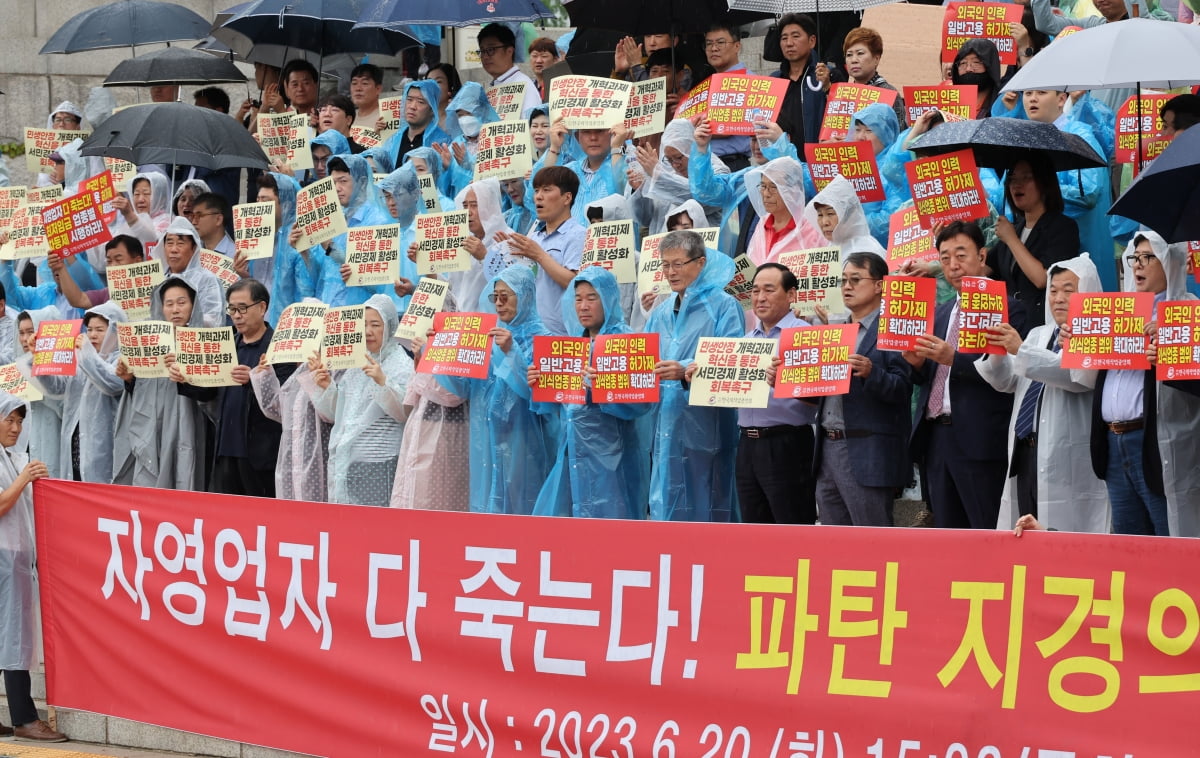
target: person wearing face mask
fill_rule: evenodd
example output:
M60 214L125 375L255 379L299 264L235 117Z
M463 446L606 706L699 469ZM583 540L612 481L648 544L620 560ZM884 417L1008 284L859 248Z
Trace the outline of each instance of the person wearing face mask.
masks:
M315 353L308 365L316 388L311 400L323 420L333 424L329 440L328 469L329 502L386 507L390 502L404 426L409 413L403 402L414 373L414 362L392 338L399 320L394 304L388 296L376 294L365 301L366 364L362 369L345 369L335 379L321 361L319 353Z
M1047 272L1049 284L1042 324L1031 330L1024 340L1011 325L1001 324L989 331L989 341L1004 346L1004 354L988 354L974 364L977 371L996 390L1014 395L1013 410L1008 430L1008 469L996 529L1006 529L1023 515L1030 515L1065 531L1108 533L1110 517L1106 487L1091 468L1089 451L1093 394L1098 372L1094 370L1061 368L1061 328L1067 321L1071 296L1076 293L1100 291L1099 274L1087 254L1051 264Z
M447 129L454 138L450 145L435 144L434 149L440 154L443 169L441 190L446 194L452 196L472 181L475 157L478 151L478 137L483 124L499 121L499 117L489 103L483 87L475 82L467 82L447 106L446 117Z
M198 491L205 491L210 452L208 445L211 429L204 405L178 391L178 385L167 378L137 379L122 359L117 361L116 374L124 383L124 391L118 404L113 441L113 483L135 486ZM173 326L203 326L197 306L197 292L183 277L168 275L151 298L151 319L169 321ZM175 355L168 354L166 364L173 365Z
M951 71L952 84L974 86L978 87L977 104L975 118L980 119L989 117L999 93L1001 75L999 54L993 41L985 39L969 39L959 50L955 57Z

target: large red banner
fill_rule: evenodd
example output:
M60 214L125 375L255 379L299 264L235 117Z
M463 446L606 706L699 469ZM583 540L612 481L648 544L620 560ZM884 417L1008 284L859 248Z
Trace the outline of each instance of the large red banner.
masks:
M255 499L42 480L34 485L49 697L51 704L316 755L389 758L423 756L736 756L1010 758L1189 755L1200 674L1196 597L1200 597L1200 558L1191 539L1007 532L604 521L385 509Z

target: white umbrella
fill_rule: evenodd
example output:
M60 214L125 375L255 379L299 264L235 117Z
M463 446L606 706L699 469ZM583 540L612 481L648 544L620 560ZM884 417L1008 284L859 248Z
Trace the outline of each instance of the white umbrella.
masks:
M1187 24L1140 18L1131 18L1082 30L1058 40L1038 53L1003 87L1002 91L1047 90L1065 91L1138 88L1168 89L1200 83L1200 28Z
M871 7L895 3L900 0L728 0L729 9L744 10L772 14L779 16L791 13L814 13L844 11L861 11Z

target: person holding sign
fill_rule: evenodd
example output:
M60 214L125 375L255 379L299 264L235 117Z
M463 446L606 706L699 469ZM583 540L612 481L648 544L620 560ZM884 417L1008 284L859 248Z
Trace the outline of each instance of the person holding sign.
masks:
M437 198L432 208L427 206L425 212L447 211L456 210L453 198L447 196L440 191L443 171L442 162L439 154L433 147L419 147L411 150L407 153L402 165L411 165L419 177L430 176L433 185L430 191L430 198Z
M44 400L30 404L27 422L29 451L30 455L45 462L50 475L56 478L71 479L71 462L69 454L63 459L61 433L64 408L67 402L64 386L54 384L54 394L46 394L43 387ZM14 352L19 370L27 378L31 377L36 333L41 322L62 320L62 314L53 305L41 308L21 311L17 318L16 343Z
M655 407L648 403L595 403L590 390L585 404L535 404L540 411L550 414L559 413L562 429L554 464L537 498L534 515L616 518L640 520L646 518L650 468L646 453L650 443L650 426L641 420ZM562 315L568 335L594 338L602 334L625 334L631 331L622 314L620 289L613 274L597 265L581 270L562 298ZM542 374L536 365L530 365L527 375L531 388ZM585 356L585 386L590 385L594 372Z
M751 73L744 63L740 62L741 42L741 32L736 26L718 21L713 23L705 33L704 48L707 61L715 73L740 72ZM747 136L724 136L712 138L711 151L726 164L731 171L738 171L750 165L752 138Z
M532 392L527 381L527 371L533 357L533 337L549 334L538 314L535 280L531 269L515 265L492 279L479 302L480 311L496 313L501 323L489 333L494 340L487 380L469 379L439 375L438 382L454 395L469 400L470 436L470 511L477 513L512 513L528 515L532 512L549 469L555 446L549 420L531 409Z
M1011 325L1003 324L989 331L989 340L1004 346L1005 355L987 354L974 366L995 390L1014 394L1014 405L1008 435L1009 474L1004 487L996 529L1006 529L1023 515L1031 515L1066 531L1107 533L1110 521L1106 488L1090 466L1091 412L1097 375L1095 370L1061 368L1061 327L1067 323L1071 296L1077 292L1100 292L1099 276L1088 254L1051 264L1047 272L1049 284L1043 323L1032 329L1024 341Z
M856 345L849 359L851 373L849 393L822 397L818 414L819 423L815 456L817 474L816 499L822 525L892 526L894 495L908 483L911 473L907 445L911 424L912 377L908 365L897 352L879 350L877 340L884 279L889 270L883 257L872 252L853 252L843 260L841 295L849 314L848 323L859 325Z
M116 373L124 382L124 391L118 404L113 447L113 484L197 491L204 491L209 462L207 441L211 433L210 423L201 405L178 391L178 385L167 378L136 378L123 359L117 362ZM183 277L169 276L157 290L153 298L151 317L155 320L164 320L175 326L202 326L196 291ZM174 354L168 354L168 363L173 363ZM167 344L173 344L173 337L167 336Z
M478 49L481 65L491 78L488 86L523 82L526 86L521 112L525 112L542 103L536 84L515 65L516 37L513 31L502 23L490 23L482 28L477 37Z
M1045 298L1048 281L1047 268L1053 264L1075 257L1079 252L1079 230L1076 222L1064 213L1065 207L1057 176L1048 158L1035 152L1025 160L1018 160L1007 173L1005 181L1005 197L1008 205L1014 209L1014 222L1002 215L998 217L996 224L997 243L989 253L989 266L993 277L1006 282L1010 293L1025 304L1029 311L1029 326L1040 326L1043 322Z
M780 398L771 393L765 409L745 408L737 409L740 436L736 456L736 481L741 518L745 523L815 524L817 516L813 470L814 441L812 425L816 421L817 404L807 399ZM752 311L758 323L744 335L750 338L778 340L783 329L809 326L808 322L796 316L790 302L798 287L796 276L782 264L769 262L759 266L754 275L751 293ZM688 371L694 371L694 362Z
M317 390L311 400L323 419L333 424L329 442L328 463L329 502L385 507L389 505L405 421L409 413L403 401L414 372L413 360L392 339L399 320L394 304L388 296L376 294L367 299L365 321L366 365L360 370L346 369L335 381L316 353L308 363Z
M843 50L846 72L851 83L899 91L879 74L877 69L884 51L882 36L873 29L859 27L849 32L843 40ZM898 94L892 106L898 123L906 123L904 99Z
M838 175L826 187L815 195L805 208L804 219L810 226L819 230L825 240L839 246L843 261L852 253L872 253L886 258L886 250L871 234L869 225L861 203L853 186L848 180Z
M648 227L651 235L666 231L664 220L666 211L687 201L692 195L689 184L689 160L694 142L694 126L688 119L674 119L668 123L662 135L658 153L645 145L637 147L638 157L645 176L632 171L627 172L627 182L635 191L631 197L635 218L641 226ZM700 228L719 226L724 210L721 206L711 206L704 209L706 219ZM729 168L710 152L708 157L715 175L729 174Z
M6 393L0 393L0 468L0 546L0 612L5 620L5 634L0 639L0 664L13 728L0 727L0 731L21 740L48 743L63 742L68 739L41 720L31 695L31 680L29 672L36 665L38 648L36 546L31 482L53 475L46 464L22 452L19 444L28 410L24 401Z
M746 175L747 192L759 219L757 228L746 249L746 254L755 265L777 261L780 255L786 252L823 246L824 240L820 233L804 219L805 197L802 166L796 159L783 157L771 161L761 168L751 169Z
M232 368L235 386L199 387L188 384L177 362L171 369L171 378L179 384L179 393L201 402L216 402L216 429L213 465L208 486L209 492L260 497L275 497L275 469L280 445L281 427L277 421L266 416L259 405L250 383L252 369L260 365L275 332L264 317L268 310L270 295L263 284L253 279L242 279L226 291L227 312L234 328L237 365ZM279 384L285 383L297 367L295 363L278 363L273 368Z
M349 228L385 225L391 220L374 179L374 174L364 157L353 155L345 155L331 158L328 169ZM328 254L321 284L322 300L334 307L364 303L371 295L384 293L381 286L347 286L350 268L345 262L347 235L343 233L329 242L327 248Z
M400 236L397 249L406 252L415 239L415 221L421 200L418 179L415 171L409 164L392 172L379 181L378 186L384 197L387 209L400 228ZM406 308L418 278L415 262L410 259L406 253L399 257L400 274L394 289L398 312Z
M1057 176L1067 215L1077 222L1082 249L1094 253L1094 260L1106 291L1118 290L1117 270L1112 255L1114 247L1106 213L1112 203L1111 186L1108 168L1100 167L1088 169L1058 172ZM1023 103L1029 120L1055 124L1060 130L1080 136L1101 156L1106 154L1091 128L1072 116L1063 115L1068 93L1040 90L1028 90L1023 93Z
M80 341L78 348L78 369L82 384L78 430L78 451L80 481L110 484L113 478L113 455L114 433L118 403L124 391L124 383L116 374L116 363L120 356L118 343L117 324L127 322L127 316L117 303L109 301L88 309L83 318L86 339Z
M1190 455L1200 444L1195 419L1200 417L1200 398L1155 379L1154 370L1102 370L1097 377L1092 408L1091 439L1091 463L1097 477L1104 479L1112 509L1112 531L1117 534L1152 534L1162 536L1200 536L1200 469ZM1126 248L1126 291L1155 293L1155 309L1159 302L1190 299L1186 292L1186 250L1184 245L1168 245L1161 236L1149 231L1137 234ZM1063 328L1064 338L1071 339L1070 323Z
M349 140L342 134L335 130L327 130L311 140L310 144L313 166L312 170L303 172L301 179L303 187L328 176L328 164L331 157L335 155L351 155L352 151ZM279 165L280 170L288 172L292 170L286 166Z
M565 334L565 326L562 320L560 300L579 269L587 230L573 216L572 208L579 190L578 177L569 168L550 166L540 170L534 178L535 202L539 223L528 236L514 233L497 233L496 240L508 243L510 255L525 259L536 266L537 295L536 299L539 318L551 334Z
M313 271L320 272L325 250L317 246L305 251L297 251L292 243L292 234L296 219L296 197L301 185L292 177L284 174L266 172L258 176L256 202L271 203L275 206L275 228L274 253L270 258L251 260L246 268L250 277L262 282L270 294L270 306L265 319L274 325L286 307L314 294Z
M655 369L661 384L661 404L656 418L649 503L651 518L658 520L730 522L738 519L734 465L738 437L736 409L689 406L685 370L693 361L701 337L743 337L745 320L742 307L723 289L735 274L733 259L719 254L710 258L699 235L691 231L670 232L660 243L661 266L674 294L653 309L646 330L660 334L660 360Z
M974 365L983 354L957 352L961 307L958 299L939 305L935 313L935 333L918 336L916 350L901 354L912 367L913 379L920 387L910 447L928 489L930 507L937 527L991 529L996 526L1001 494L1007 471L1005 434L1013 403L1011 394L995 391L980 375ZM963 277L981 277L985 272L987 251L982 232L976 223L959 221L946 225L935 241L946 280L961 295ZM1009 323L1021 334L1025 310L1019 301L1008 300Z
M112 229L113 235L130 234L145 244L155 245L173 218L168 210L171 201L170 180L165 175L156 171L135 174L129 185L129 197L118 193L112 200L112 207L120 213L117 222Z
M432 145L442 159L443 172L441 189L448 195L454 195L473 181L474 163L478 151L480 130L484 124L496 122L501 119L488 102L484 89L477 82L467 82L449 104L446 112L447 130L454 138L449 145L438 143Z
M223 286L215 275L202 266L199 253L202 248L202 242L194 227L184 218L176 217L162 235L156 248L156 256L163 262L164 274L168 278L173 275L183 279L195 290L197 298L196 303L198 325L211 327L225 324Z
M380 152L388 157L389 163L387 167L380 167L381 171L402 165L405 156L415 148L450 143L451 137L438 126L436 108L442 93L436 81L427 80L409 82L402 91L404 106L404 122L398 131L390 137L380 148Z

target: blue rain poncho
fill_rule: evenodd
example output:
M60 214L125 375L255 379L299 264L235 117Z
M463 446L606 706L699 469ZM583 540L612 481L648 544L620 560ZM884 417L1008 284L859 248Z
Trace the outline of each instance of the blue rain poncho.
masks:
M270 294L270 303L266 320L269 324L277 324L280 316L286 307L314 294L315 290L312 277L313 268L320 269L319 260L325 257L325 251L318 245L305 252L309 260L289 244L288 240L295 222L296 197L301 185L292 177L283 174L271 173L276 183L279 208L279 222L274 241L274 254L269 258L249 261L249 270L252 277L263 283Z
M597 200L613 194L624 195L626 187L626 166L623 160L614 161L610 153L605 154L598 169L593 171L589 168L586 154L580 149L577 157L570 159L565 153L558 155L556 165L564 166L576 173L580 183L579 191L573 201L572 216L581 224L587 227L586 207ZM545 152L535 163L530 174L531 181L545 165ZM532 192L532 181L527 185L526 192Z
M392 300L384 295L373 295L363 304L382 318L384 326L383 344L378 354L369 354L381 365L386 381L382 387L360 369L345 370L324 389L316 388L313 405L324 420L333 424L328 446L328 472L329 502L377 506L388 506L407 412L402 402L414 372L413 361L392 338L398 325L399 318Z
M326 159L326 177L328 174L328 161L335 157L344 157L351 154L351 148L348 139L335 129L328 129L312 139L310 143L310 150L318 146L322 146L330 151ZM300 180L302 185L306 186L322 177L318 177L315 169L306 170Z
M555 462L538 496L533 515L571 516L593 518L646 519L651 459L647 456L652 430L652 418L645 416L654 408L653 404L594 403L589 390L587 404L536 404L538 410L558 415L562 427ZM604 311L604 321L599 334L622 334L631 332L620 311L620 293L615 277L604 268L593 266L581 270L564 293L562 304L563 319L569 336L587 336L576 315L575 305L576 285L582 281L591 284L599 294Z
M27 485L20 492L14 505L0 517L0 574L6 578L0 585L0 667L7 671L25 671L33 669L36 662L38 642L36 619L37 612L36 551L32 487ZM20 450L19 441L14 447L0 450L0 490L13 485L31 458ZM5 417L26 403L20 399L0 391L0 413ZM30 422L27 414L25 424Z
M442 189L442 177L444 170L441 157L432 147L413 148L406 154L402 165L412 165L419 175L422 173L412 161L419 158L425 165L432 177L434 188L437 192L439 209L443 212L457 210L452 196L448 196Z
M7 307L19 311L54 306L67 318L77 318L83 312L71 305L61 293L44 257L37 264L38 282L36 286L23 285L17 270L20 261L0 261L0 283L4 287ZM85 255L79 254L71 258L66 269L82 291L103 289L104 285Z
M911 198L911 192L903 165L913 157L909 152L902 149L902 141L897 140L900 126L894 109L881 103L875 103L860 110L854 114L847 140L853 141L855 125L860 123L869 128L881 142L883 149L875 156L886 193L886 200L861 204L867 218L871 235L883 246L888 245L888 230L891 213L903 203Z
M434 80L420 80L408 83L403 89L402 96L405 100L414 87L423 95L433 112L432 120L425 128L421 137L421 146L428 147L436 143L450 143L451 137L438 125L438 106L441 96L441 86ZM389 170L396 168L401 143L405 138L409 128L408 123L402 123L401 128L384 142L379 151L387 155L387 166L380 166L380 171Z
M168 378L134 379L126 385L118 404L113 443L113 483L153 488L204 491L206 482L207 442L210 424L205 408L212 409L215 403L197 401L180 393L179 386ZM189 270L184 276L168 276L154 292L151 302L151 319L164 320L162 296L167 286L184 284L192 293L194 307L186 326L203 326L195 290L188 279Z
M552 421L532 410L526 371L532 360L533 337L549 335L538 315L533 272L525 267L511 267L490 281L479 300L479 311L495 313L495 308L487 299L497 281L502 281L516 293L517 313L510 322L498 325L512 332L512 345L507 353L493 346L488 378L484 380L439 376L438 381L450 392L469 400L470 434L470 508L472 512L531 514L546 476L555 447Z
M1081 250L1089 253L1095 263L1104 291L1119 291L1115 258L1115 247L1106 213L1113 202L1109 170L1105 167L1080 170L1058 172L1058 179L1065 206L1065 214L1076 221L1080 232ZM1063 116L1055 123L1061 130L1081 137L1100 155L1105 155L1104 147L1096 137L1092 126L1068 116Z
M453 137L452 144L462 145L466 152L463 164L453 157L448 170L442 177L443 184L442 189L448 196L454 196L473 181L475 157L478 149L478 131L473 135L465 134L460 125L458 111L465 111L481 125L501 120L488 101L483 87L478 82L466 82L446 107L446 130Z
M392 220L374 179L374 174L367 161L360 155L344 155L337 157L344 162L353 181L352 195L343 210L348 228L383 225L391 224ZM318 297L331 306L338 307L365 303L368 298L376 294L386 294L393 289L390 285L348 287L341 278L341 266L345 263L347 235L343 234L332 239L329 253L323 261Z
M29 404L29 411L24 423L30 457L45 463L51 477L71 479L71 461L68 447L68 455L64 458L62 454L62 421L65 407L68 403L67 382L38 385L44 396L43 400ZM26 314L31 320L35 334L41 321L62 320L61 314L53 305L24 311L18 316L18 330L14 333L16 362L19 370L25 377L30 377L32 370L32 352L23 352L20 345L19 322ZM78 397L72 401L73 412L78 413Z
M383 196L392 198L398 214L393 220L400 226L400 235L398 244L399 256L399 276L410 281L415 285L419 278L415 262L408 258L408 248L415 240L415 220L421 201L417 175L411 165L406 165L390 173L379 182L378 186ZM398 312L403 313L407 308L412 295L396 296L394 286L389 294L396 304Z
M694 143L689 158L689 187L692 198L704 206L719 207L723 209L718 247L726 255L733 257L740 253L734 249L745 219L739 208L748 213L752 212L745 184L745 176L752 167L726 174L715 174L709 162L710 151L701 152Z
M661 400L654 433L649 504L651 517L656 520L729 522L738 520L735 481L735 453L739 435L736 409L688 406L688 391L680 380L663 382L660 389ZM733 259L710 252L699 276L684 292L678 316L673 311L676 296L672 293L652 311L646 330L660 334L660 359L680 362L685 368L692 363L701 337L744 337L745 314L735 299L723 290L736 273Z

